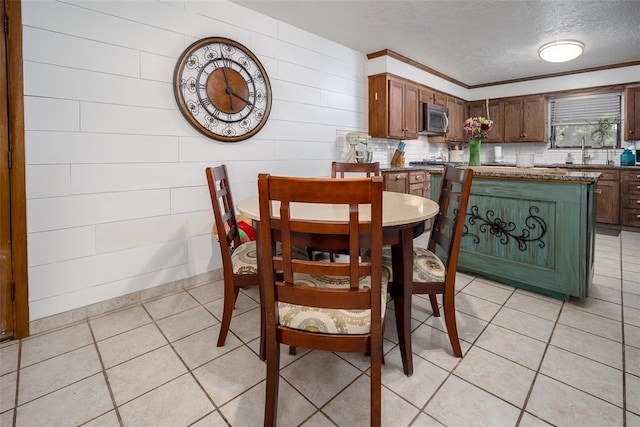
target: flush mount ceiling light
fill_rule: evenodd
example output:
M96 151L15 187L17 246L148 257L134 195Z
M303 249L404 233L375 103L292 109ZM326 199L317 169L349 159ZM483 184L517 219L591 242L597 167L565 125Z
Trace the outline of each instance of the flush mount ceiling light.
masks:
M584 49L584 44L578 41L570 40L564 40L560 41L555 41L544 45L539 48L538 53L541 59L550 62L565 62L573 59L581 55Z

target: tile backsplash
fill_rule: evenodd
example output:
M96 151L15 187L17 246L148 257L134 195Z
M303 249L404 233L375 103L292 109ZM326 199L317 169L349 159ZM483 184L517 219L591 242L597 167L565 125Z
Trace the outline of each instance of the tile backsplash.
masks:
M548 149L548 144L542 143L483 143L481 147L481 163L495 163L494 147L498 146L502 147L503 164L516 164L516 152L533 152L536 165L564 164L570 153L573 164L581 164L581 149ZM443 149L444 153L448 156L448 145L444 143L430 143L427 137L422 136L415 140L406 140L405 156L407 165L413 161L431 160L437 157L439 149ZM399 140L372 138L368 144L374 151L373 161L379 161L382 167L388 167L394 151L398 144ZM624 149L588 149L584 152L591 157L585 160L585 164L607 164L607 160L612 161L614 165L620 165L620 155ZM463 161L467 163L469 156L468 150L465 146L463 153ZM623 141L623 147L631 146L630 142Z

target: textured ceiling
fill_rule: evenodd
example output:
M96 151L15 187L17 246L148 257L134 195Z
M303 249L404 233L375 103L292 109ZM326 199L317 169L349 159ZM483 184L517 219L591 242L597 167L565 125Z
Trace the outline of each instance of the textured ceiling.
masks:
M473 1L387 0L368 1L360 0L231 0L249 8L367 54L385 49L389 49L470 86L630 62L640 60L640 0L625 1L611 0L590 1L536 0ZM539 59L537 51L541 45L559 39L574 39L585 43L585 52L581 57L566 63L547 63Z

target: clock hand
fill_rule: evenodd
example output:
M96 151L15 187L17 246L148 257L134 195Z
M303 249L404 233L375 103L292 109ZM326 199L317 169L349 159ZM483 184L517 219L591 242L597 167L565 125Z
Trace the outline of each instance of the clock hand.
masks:
M236 97L241 100L247 104L251 106L254 106L254 104L243 97L239 95L232 91L231 94L232 95Z
M223 72L226 85L226 93L229 94L230 101L231 105L231 109L235 111L236 110L236 106L234 100L232 96L233 92L233 90L230 85L229 82L227 74L227 67L223 67Z

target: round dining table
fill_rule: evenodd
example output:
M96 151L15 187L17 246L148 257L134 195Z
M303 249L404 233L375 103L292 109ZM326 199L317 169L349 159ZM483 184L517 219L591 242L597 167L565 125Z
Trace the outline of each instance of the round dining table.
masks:
M413 374L413 368L411 346L411 312L413 281L413 239L423 233L427 228L426 221L437 214L439 207L437 203L429 199L414 195L402 193L383 191L383 245L390 245L392 250L393 285L391 287L391 295L394 301L397 330L404 372L409 376ZM341 221L348 219L348 207L344 205L324 205L301 203L294 203L291 207L292 217L301 219L325 221ZM237 205L238 211L252 220L256 230L260 220L258 195L240 201ZM367 220L367 210L362 210L363 220ZM274 201L273 212L277 213L279 208ZM262 267L259 259L259 272Z

